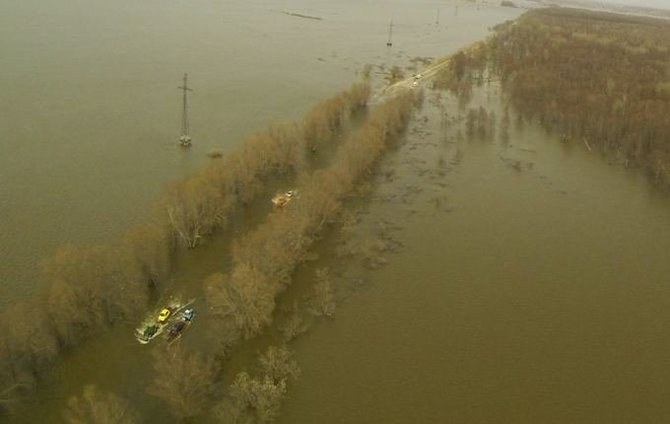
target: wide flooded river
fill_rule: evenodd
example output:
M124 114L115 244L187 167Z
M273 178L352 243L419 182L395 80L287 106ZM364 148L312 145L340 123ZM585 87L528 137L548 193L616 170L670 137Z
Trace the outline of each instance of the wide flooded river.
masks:
M477 91L469 108L482 106L495 113L498 124L492 137L468 137L463 130L464 111L445 95L427 90L424 108L416 115L403 145L386 157L363 197L349 202L347 234L331 234L314 247L319 259L299 271L293 288L279 298L278 315L287 310L308 283L309 268L330 267L339 301L334 319L318 321L291 345L302 370L282 408L281 423L399 423L458 422L467 423L664 422L669 420L670 371L664 325L670 318L670 288L665 284L670 271L670 200L635 169L627 169L577 144L565 144L530 123L518 124L513 112L508 139L499 135L503 114L499 90L493 86ZM5 5L0 16L1 78L0 164L1 304L34 295L39 261L65 242L113 244L132 224L146 217L163 184L189 174L207 161L208 150L233 148L247 135L274 121L300 118L310 105L348 86L363 64L407 66L412 58L442 56L485 36L490 26L519 15L516 9L460 3L418 1L293 1L281 4L259 1L131 2L22 0ZM131 324L119 326L74 351L58 365L14 423L60 422L60 409L89 382L129 400L149 424L172 421L162 402L143 393L151 376L150 353L134 340ZM198 294L203 278L221 267L221 239L181 256L174 280L187 292ZM187 71L194 90L191 105L194 146L189 150L179 149L180 76ZM242 346L230 365L233 369L251 361L270 333ZM375 270L357 256L337 255L344 241L372 253ZM182 341L206 347L205 327L197 322ZM389 21L394 20L393 48L386 48ZM381 240L393 244L393 249L376 248Z
M411 57L444 55L485 36L489 26L520 14L509 8L486 9L449 3L398 1L391 8L386 1L292 1L279 4L266 1L146 1L24 0L4 2L0 16L0 63L2 67L0 110L0 186L0 253L4 259L0 264L0 304L27 295L36 285L38 262L65 242L108 242L147 214L147 208L165 182L185 176L205 162L208 150L228 148L272 122L298 118L314 103L348 86L364 64L406 64ZM193 90L190 102L193 149L186 151L174 148L180 132L181 94L178 89L183 74L188 72ZM394 20L394 49L386 49L389 21ZM436 25L437 8L441 7L440 25ZM288 12L322 19L294 17Z

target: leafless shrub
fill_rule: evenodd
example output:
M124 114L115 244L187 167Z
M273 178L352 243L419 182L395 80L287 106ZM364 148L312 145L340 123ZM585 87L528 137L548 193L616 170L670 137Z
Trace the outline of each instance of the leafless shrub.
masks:
M253 378L244 372L240 372L229 389L229 396L214 409L214 416L224 424L258 423L266 423L273 422L278 415L281 402L286 395L287 388L284 380L277 382L268 377L262 378Z
M274 294L263 275L247 265L241 265L236 267L228 280L223 274L215 274L209 277L205 282L207 293L207 299L212 316L216 323L217 331L232 333L238 333L244 337L250 337L256 334L261 327L269 322L274 306Z
M299 376L300 370L290 351L285 347L270 346L264 353L259 356L260 373L265 377L268 377L275 382L278 382L284 380L294 380Z
M308 325L302 317L298 312L299 311L294 311L286 320L280 328L284 341L288 342L305 333L308 331Z
M260 376L252 377L245 372L238 373L230 387L226 398L215 407L214 414L221 422L233 424L246 423L272 423L279 414L279 406L286 395L288 379L296 379L299 373L299 369L288 350L284 348L271 347L259 357L260 369Z
M63 413L63 417L68 424L136 424L141 422L139 415L131 409L125 401L113 394L100 391L93 385L86 385L81 396L74 396L69 399L67 407Z
M371 88L369 80L369 70L366 77L364 73L364 80L353 84L347 93L348 101L348 109L351 114L362 108L366 106L368 100L371 92Z
M214 180L207 177L212 174L202 173L176 183L168 190L165 206L169 223L184 245L190 248L197 246L201 241L202 237L211 232L215 227L225 224L227 217L224 212L227 208L226 201L232 200L218 189Z
M167 351L163 349L154 352L155 361L153 361L155 374L152 382L147 389L148 393L158 397L165 401L173 415L179 419L190 417L195 417L203 413L213 395L219 368L215 361L197 352L188 352L179 344L171 346Z

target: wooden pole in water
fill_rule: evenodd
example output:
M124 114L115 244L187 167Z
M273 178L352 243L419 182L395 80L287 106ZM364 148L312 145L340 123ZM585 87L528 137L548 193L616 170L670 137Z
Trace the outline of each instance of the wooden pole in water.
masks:
M436 25L439 25L439 18L440 14L440 10L438 7L437 12Z

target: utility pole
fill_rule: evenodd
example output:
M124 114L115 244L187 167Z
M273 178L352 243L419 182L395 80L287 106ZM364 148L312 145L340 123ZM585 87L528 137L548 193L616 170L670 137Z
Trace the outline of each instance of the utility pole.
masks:
M191 144L191 138L189 133L190 131L188 115L188 108L187 91L194 91L188 87L187 82L187 74L184 74L183 81L183 86L177 87L183 91L183 102L182 125L182 134L179 140L180 144L185 147L189 147Z

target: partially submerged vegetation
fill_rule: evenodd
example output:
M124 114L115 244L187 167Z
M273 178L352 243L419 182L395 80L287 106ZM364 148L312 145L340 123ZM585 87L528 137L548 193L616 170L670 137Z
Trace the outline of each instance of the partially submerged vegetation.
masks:
M156 206L152 222L129 230L121 243L110 247L65 245L42 263L42 288L40 297L15 304L3 310L5 316L0 325L0 413L14 410L20 399L31 392L42 375L50 369L59 356L118 322L135 321L145 309L150 297L157 297L172 272L175 250L181 246L191 248L200 244L212 231L225 229L236 207L248 202L260 193L272 176L294 174L303 169L311 152L322 143L327 143L342 132L350 116L365 107L370 91L369 80L356 82L347 90L318 104L308 112L303 121L274 125L265 131L255 134L238 148L222 157L218 155L200 172L169 187L165 196Z
M278 124L252 136L231 152L211 154L209 164L194 175L171 185L155 208L153 223L131 229L120 245L109 247L65 245L42 264L43 286L41 298L13 305L5 311L9 317L1 323L4 336L0 342L0 414L12 411L61 355L119 322L135 322L152 298L160 297L173 271L175 250L198 247L213 232L226 230L236 212L262 194L266 195L273 177L296 181L300 191L299 200L286 205L280 212L268 213L266 221L249 234L242 233L234 245L231 272L211 275L205 282L219 353L196 352L176 344L154 361L155 377L146 391L164 400L172 414L179 419L199 416L208 411L215 398L220 404L212 413L222 420L267 422L275 417L289 379L297 377L297 367L284 347L271 348L261 359L262 372L256 376L243 372L223 392L220 370L228 349L239 340L257 335L273 318L275 297L289 284L295 267L304 260L309 248L340 210L344 199L353 189L355 182L368 174L384 150L402 134L409 120L415 97L411 92L391 97L368 114L358 130L345 137L351 131L350 118L366 106L370 91L369 70L347 90L316 105L300 122ZM136 422L140 420L124 400L88 385L82 394L72 398L63 413L67 422ZM334 298L325 270L310 301L314 315L333 316ZM339 138L345 139L326 167L312 163L314 153Z
M85 386L81 395L72 397L69 401L63 413L63 417L66 422L73 424L107 424L111 423L120 424L136 424L141 422L139 414L131 408L127 402L113 394L104 392L99 389L94 384Z
M286 345L269 346L259 357L257 370L240 370L224 380L222 371L231 351L245 340L261 334L275 319L277 297L290 287L296 268L309 259L310 249L342 212L344 201L373 170L378 159L404 133L414 107L422 101L420 91L410 89L400 67L393 67L386 78L398 89L386 91L387 100L368 111L362 123L353 125L350 118L366 108L371 86L366 76L345 91L316 105L301 121L274 125L252 136L231 152L211 151L208 165L192 176L171 185L156 207L158 213L151 224L132 229L117 247L65 246L43 262L44 288L40 300L14 305L5 311L0 342L0 407L8 411L49 370L58 356L118 322L134 320L171 275L175 250L198 247L216 232L229 229L239 208L266 194L274 177L289 180L301 196L266 216L258 226L233 238L231 258L221 259L221 270L204 279L208 320L216 348L213 352L196 351L177 343L154 359L154 377L146 392L161 399L176 419L197 419L210 413L217 422L272 422L290 383L300 372ZM642 164L662 183L670 187L670 30L667 24L651 20L596 13L554 9L530 12L518 21L499 26L491 39L436 62L422 72L421 81L433 78L434 86L452 91L461 99L462 124L458 127L471 139L493 140L499 130L503 145L509 140L510 113L506 106L500 119L482 107L466 109L474 86L500 80L510 105L525 119L537 121L562 135L566 143L572 140L618 155L627 164ZM127 401L89 385L69 402L63 416L69 422L141 422ZM304 308L311 316L332 317L335 311L335 297L328 268L318 268ZM305 321L295 312L278 329L286 343L305 331ZM312 158L326 143L338 143L337 152L323 166L314 166ZM384 260L367 253L365 267L375 268ZM518 171L523 163L500 156ZM379 240L375 244L391 245L392 240ZM444 168L444 158L438 158L438 168ZM435 198L436 209L441 207L442 198ZM378 249L362 245L360 252Z
M218 421L226 423L253 422L270 422L276 417L280 403L286 393L288 380L297 377L298 369L285 346L271 347L260 359L261 371L257 377L241 370L228 388L215 390L221 383L211 358L217 358L217 364L225 363L232 348L242 340L257 336L273 321L276 296L290 285L295 267L304 260L312 243L320 237L330 222L334 220L341 209L343 200L354 188L354 184L368 173L385 150L405 129L416 101L413 92L407 92L402 95L395 96L374 108L360 128L346 138L327 168L315 171L305 170L297 176L299 199L286 205L281 212L268 214L264 222L254 229L235 240L232 255L232 269L227 273L218 272L205 279L204 283L207 299L211 335L216 343L216 351L209 356L179 348L180 360L157 365L154 382L149 390L165 400L176 417L187 418L205 415L210 397L218 398L212 413ZM311 303L320 307L315 313L327 316L332 315L333 307L332 295L323 284L315 291L320 298ZM188 362L189 358L195 365L185 369L178 364ZM192 378L198 382L189 384ZM202 371L194 374L193 369Z
M303 121L273 125L266 130L255 134L243 142L239 148L214 160L205 168L191 177L176 183L168 190L163 207L167 214L170 229L182 245L192 248L201 243L204 237L216 230L225 229L236 206L247 203L257 196L271 176L293 174L304 168L307 155L316 150L321 143L326 143L338 134L350 116L365 106L370 93L370 83L366 80L352 84L350 89L318 104L307 113Z
M301 194L299 202L289 204L281 214L273 214L255 230L235 243L233 250L233 269L228 276L219 273L211 276L205 282L209 309L215 320L215 333L224 352L239 339L252 337L271 321L275 296L290 283L293 270L303 258L313 241L318 238L324 227L340 210L343 199L353 188L354 183L368 172L385 149L404 129L409 119L413 101L412 94L408 92L390 99L371 113L366 123L342 145L329 168L304 175L300 180L299 190Z
M499 79L511 105L526 119L536 121L559 134L565 142L584 143L590 150L593 145L606 154L614 155L627 166L635 165L644 166L660 185L670 188L670 65L670 23L663 20L568 9L542 9L527 13L518 20L497 26L494 34L488 41L458 53L441 72L436 84L450 89L462 96L467 96L473 84L481 84L494 78Z

